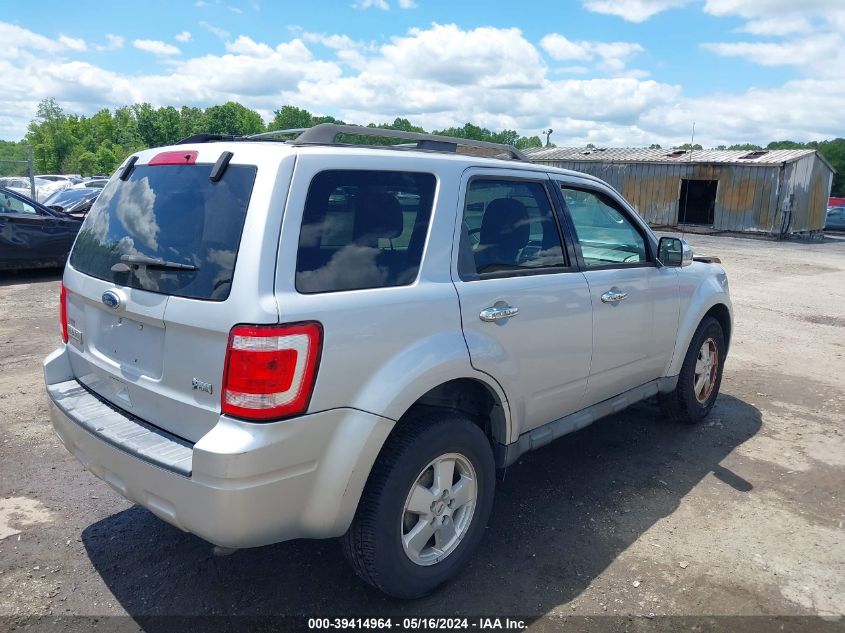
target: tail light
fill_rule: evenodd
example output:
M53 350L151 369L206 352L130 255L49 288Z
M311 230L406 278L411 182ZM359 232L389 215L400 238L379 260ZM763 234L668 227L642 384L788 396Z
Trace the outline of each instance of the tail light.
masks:
M67 308L67 295L68 291L62 281L60 288L60 319L62 339L64 343L68 343L68 331Z
M320 323L310 322L278 326L243 325L235 326L230 333L224 370L221 409L224 414L251 420L272 420L304 413L307 409L314 386L322 345L322 329Z

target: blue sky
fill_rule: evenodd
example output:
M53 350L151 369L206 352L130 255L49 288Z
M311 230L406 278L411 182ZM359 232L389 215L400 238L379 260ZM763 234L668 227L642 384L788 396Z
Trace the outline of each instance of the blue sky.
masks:
M268 120L274 110L287 102L355 122L388 121L401 115L430 129L472 121L498 130L505 127L532 134L549 126L556 130L552 140L560 144L642 145L685 142L694 120L703 144L819 139L845 135L845 58L841 34L845 28L845 0L576 0L503 2L414 0L355 0L302 3L251 0L149 1L142 3L69 3L44 0L38 3L21 3L0 18L0 68L10 89L0 96L0 138L20 139L39 99L54 96L67 111L85 114L142 100L158 105L211 105L233 99L256 109Z

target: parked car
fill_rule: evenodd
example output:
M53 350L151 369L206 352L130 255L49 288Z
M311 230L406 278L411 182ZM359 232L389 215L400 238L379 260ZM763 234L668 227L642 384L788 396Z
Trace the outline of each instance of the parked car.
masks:
M82 217L87 213L102 191L102 188L79 188L73 187L55 193L44 202L44 205L54 210L77 216Z
M104 188L108 182L108 178L92 178L73 185L72 189L96 188L100 189Z
M35 176L34 181L36 200L38 202L42 202L57 191L61 191L69 186L68 181L52 181L36 177ZM30 179L27 177L0 177L0 187L10 190L29 198L32 192L30 184Z
M290 539L341 537L345 556L361 579L396 597L420 597L455 576L479 547L492 508L496 471L514 465L521 455L643 399L657 395L668 418L698 423L711 411L717 397L733 325L726 271L713 259L696 261L683 239L656 236L619 193L594 176L528 163L517 149L480 142L387 130L322 124L287 142L267 142L268 135L225 141L207 134L132 155L88 214L65 269L61 294L62 344L44 362L53 425L66 448L115 490L172 524L225 548L255 547ZM338 145L337 136L350 135L399 137L413 144L379 148ZM507 153L513 160L478 157L466 152L479 149Z
M832 207L827 210L825 226L824 227L825 230L845 230L845 207Z
M71 186L79 183L83 181L83 178L79 174L61 175L50 174L46 175L37 175L34 177L55 182L67 183L67 186Z
M80 220L48 208L11 190L0 188L0 270L59 267L64 266L72 245L81 225Z

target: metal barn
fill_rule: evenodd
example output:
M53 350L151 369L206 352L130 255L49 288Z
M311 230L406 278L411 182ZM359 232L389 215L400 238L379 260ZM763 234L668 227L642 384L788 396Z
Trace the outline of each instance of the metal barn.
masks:
M620 148L542 148L525 152L532 162L584 172L601 178L620 192L652 226L698 225L720 231L756 231L780 236L799 233L811 235L822 230L834 171L828 162L814 150L773 150L769 151L632 149Z

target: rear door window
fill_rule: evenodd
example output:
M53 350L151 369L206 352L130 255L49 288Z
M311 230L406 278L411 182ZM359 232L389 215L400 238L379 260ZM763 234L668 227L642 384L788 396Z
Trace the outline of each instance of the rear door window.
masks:
M426 173L355 170L328 170L316 175L310 185L304 211L297 256L296 289L304 294L407 285L414 282L418 272L429 224L435 189L435 176Z
M115 179L108 184L86 217L70 257L70 265L78 271L119 285L178 296L217 301L224 301L229 295L244 222L256 174L255 166L230 165L217 183L210 180L211 164L188 165L137 166L126 181Z

